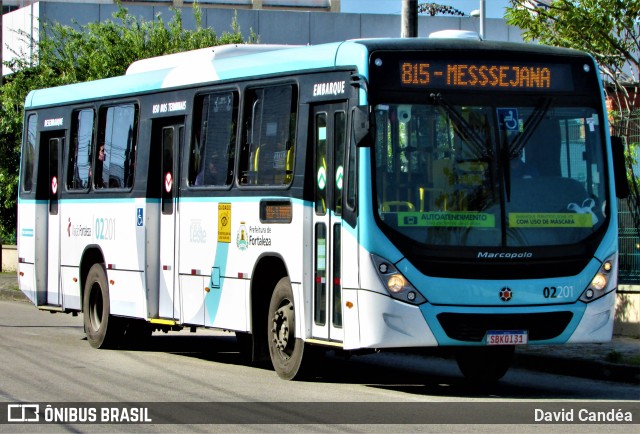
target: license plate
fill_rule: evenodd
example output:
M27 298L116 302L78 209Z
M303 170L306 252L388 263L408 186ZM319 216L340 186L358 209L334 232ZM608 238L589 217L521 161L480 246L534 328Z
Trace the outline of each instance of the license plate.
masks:
M528 344L528 331L524 330L515 330L511 331L487 331L486 340L486 345L524 345Z

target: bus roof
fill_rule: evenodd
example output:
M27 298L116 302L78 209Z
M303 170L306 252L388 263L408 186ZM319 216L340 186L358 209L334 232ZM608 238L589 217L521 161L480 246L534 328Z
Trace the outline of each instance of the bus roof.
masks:
M315 46L258 46L254 49L248 49L243 46L228 46L214 47L147 59L133 63L129 68L126 75L98 80L30 91L25 102L25 109L130 95L205 83L212 83L228 79L253 77L289 71L316 69L335 66L336 55L340 42Z
M132 63L128 69L126 75L104 79L32 91L26 97L25 110L42 107L132 95L193 85L233 79L241 79L279 73L327 68L337 66L355 66L362 75L368 74L368 52L375 50L490 50L495 49L513 51L526 49L532 52L552 53L562 56L576 55L577 51L547 47L538 45L454 39L404 38L406 39L386 38L382 39L363 39L309 46L257 45L229 45L213 47L146 59Z

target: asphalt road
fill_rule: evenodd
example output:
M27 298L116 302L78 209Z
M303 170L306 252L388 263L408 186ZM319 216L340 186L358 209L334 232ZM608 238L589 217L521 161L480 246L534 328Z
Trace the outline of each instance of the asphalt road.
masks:
M487 421L487 412L495 412L495 422L514 420L508 413L518 413L520 403L532 403L566 409L596 401L640 415L640 391L636 385L599 381L512 369L498 385L489 389L479 389L469 386L462 377L453 361L421 355L377 354L351 357L347 360L332 355L326 358L315 380L304 382L281 381L271 369L246 365L238 354L233 334L216 331L184 332L154 335L150 346L143 350L95 350L85 341L81 316L43 313L29 303L0 301L0 403L57 403L152 402L179 403L180 408L201 408L194 403L246 403L248 407L225 409L229 424L203 425L132 425L0 425L0 432L67 431L176 432L207 431L230 432L279 431L300 432L301 425L277 424L264 419L251 419L264 408L256 407L257 403L268 404L273 413L291 411L283 420L295 423L308 416L313 425L302 425L302 431L339 432L397 432L402 431L457 432L473 430L483 432L514 432L514 425L457 425L465 416ZM417 404L426 405L433 412L436 424L424 423L424 414L420 413L412 423L384 426L386 416L396 424L399 410L407 411ZM608 425L607 431L637 432L639 420L634 420L636 425ZM603 425L585 425L580 432L602 432ZM576 425L553 425L564 432L576 432ZM362 424L363 413L367 412L375 424ZM524 420L515 431L530 431L525 424L535 420ZM355 424L350 424L345 412L352 411ZM237 425L245 419L255 421L254 425ZM358 403L368 403L364 410L354 405ZM532 424L531 431L539 431L542 427ZM283 407L277 403L302 403ZM336 412L334 421L325 414ZM437 403L451 403L443 409Z

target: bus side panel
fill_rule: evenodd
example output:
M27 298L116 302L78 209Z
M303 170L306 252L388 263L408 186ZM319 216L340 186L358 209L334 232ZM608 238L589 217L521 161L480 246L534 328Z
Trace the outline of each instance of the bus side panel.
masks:
M198 275L194 276L181 274L179 277L181 312L181 319L184 324L197 325L204 325L204 296L207 277ZM180 261L182 264L186 261Z
M180 258L178 266L179 280L181 318L183 323L194 325L205 325L205 297L207 289L211 290L209 281L218 251L225 248L223 243L219 243L217 238L218 210L219 204L212 199L203 197L191 199L182 199L179 206L180 212L179 224ZM226 261L217 266L226 266Z
M302 282L303 274L303 263L305 246L303 242L303 202L295 199L279 198L275 194L262 200L291 200L292 206L291 223L276 223L268 220L262 221L260 215L260 202L259 198L236 201L231 204L231 218L230 233L231 241L228 245L228 259L226 272L221 271L221 275L226 278L223 290L227 289L227 281L242 278L245 284L247 324L250 324L250 312L254 309L268 309L268 306L250 306L250 300L256 294L250 294L250 287L255 291L271 292L274 288L261 286L260 281L252 274L261 260L267 257L275 257L281 260L291 282L296 309L296 323L298 336L304 336L304 326L306 318L303 309L304 305L299 286ZM222 296L218 314L227 310L226 300L232 302L233 298ZM223 325L212 318L213 323L218 327ZM233 306L233 311L239 312L238 306ZM242 288L233 287L238 290Z
M358 308L359 304L358 302L359 274L359 248L357 236L357 229L352 228L345 222L343 222L342 235L341 239L342 247L342 274L341 278L342 282L342 309L343 315L344 343L345 347L358 347L360 340Z
M241 275L231 270L229 257L237 247L235 236L231 231L235 216L233 211L238 208L231 200L203 197L183 200L180 205L180 250L179 275L181 298L182 321L186 324L197 325L243 331L249 330L248 289L248 271Z
M127 271L111 269L107 271L107 280L109 281L110 299L110 304L111 312L115 315L146 319L146 302L145 293L142 289L144 288L144 274L141 272Z
M82 301L80 287L79 267L69 267L61 264L60 268L60 272L62 291L62 296L63 306L65 310L73 310L80 311L82 308Z
M256 199L210 199L202 197L181 201L180 237L181 245L180 276L184 322L191 324L242 331L250 331L250 284L251 274L260 258L266 255L275 255L282 258L291 280L300 283L302 276L302 244L292 241L292 236L302 233L302 208L300 204L293 205L292 223L264 223L260 221L260 201ZM260 288L258 281L259 290L269 291L274 288ZM204 281L200 280L199 276L204 276Z
M115 315L143 318L147 317L146 289L144 283L144 267L145 244L143 222L138 220L139 211L146 212L143 200L121 199L105 199L82 199L66 201L62 211L63 230L61 239L62 265L75 268L75 273L64 272L62 276L66 293L71 296L70 305L65 304L66 308L79 309L81 305L81 291L78 271L86 248L97 248L103 256L108 278L111 306L111 313ZM74 277L78 277L78 282L73 282Z
M144 228L145 221L144 216L151 213L149 204L143 199L125 199L105 208L104 212L95 215L94 220L96 241L100 242L108 268L107 273L111 294L111 308L113 314L146 319L149 311L147 296L152 293L145 284L145 278L149 274L145 267L148 253L147 246L147 239L148 233Z
M94 243L95 238L94 233L95 229L91 211L93 207L84 200L66 200L60 210L61 215L60 260L60 268L63 305L65 309L82 310L81 283L79 273L82 254L87 246Z
M210 286L210 291L206 293L205 300L205 325L210 327L221 328L239 331L249 331L249 316L246 308L247 304L249 281L245 279L238 279L223 277L220 278L216 285ZM217 279L215 273L211 279L212 282Z
M18 260L18 281L20 290L27 296L32 303L38 305L35 261L36 251L36 235L39 234L36 227L36 216L38 211L38 207L43 208L44 204L39 205L34 201L27 201L21 200L19 203L19 215L17 233L19 262Z

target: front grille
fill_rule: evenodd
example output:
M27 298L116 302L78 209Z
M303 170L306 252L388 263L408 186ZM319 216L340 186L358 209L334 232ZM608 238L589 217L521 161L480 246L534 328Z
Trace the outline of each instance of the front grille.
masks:
M528 330L530 341L535 341L551 339L560 335L566 328L574 314L566 312L537 313L525 314L474 314L442 313L436 316L442 327L449 338L461 341L474 342L481 342L489 330Z

